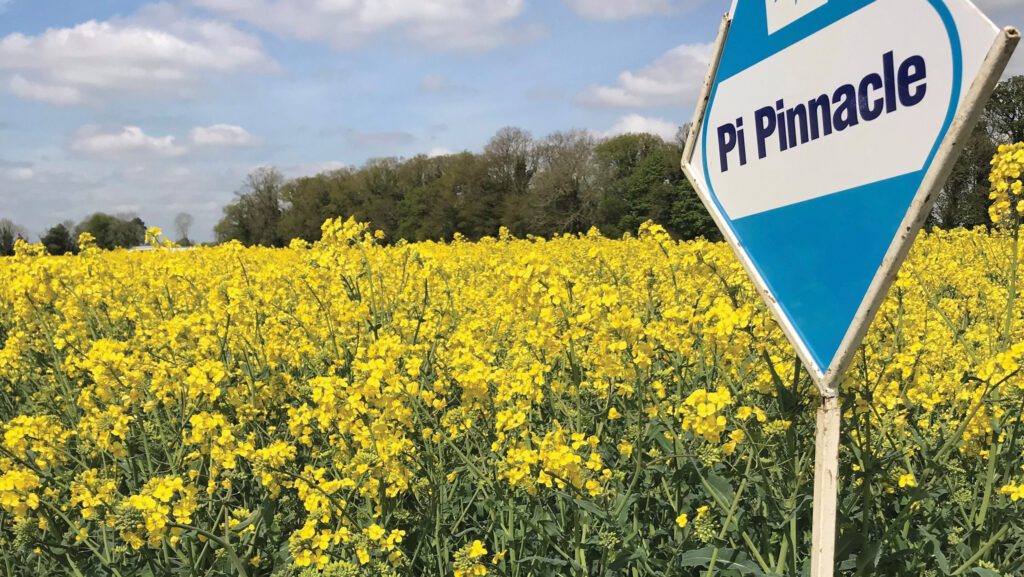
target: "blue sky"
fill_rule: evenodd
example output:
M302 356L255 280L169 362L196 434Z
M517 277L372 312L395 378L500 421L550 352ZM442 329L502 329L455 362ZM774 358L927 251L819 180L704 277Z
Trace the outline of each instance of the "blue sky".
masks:
M689 121L718 22L731 0L173 0L166 2L115 0L0 0L0 216L22 224L35 239L52 224L68 219L79 221L93 211L138 213L148 224L172 231L175 214L186 211L196 218L190 237L205 241L246 174L257 166L274 165L291 177L379 158L480 149L499 128L510 125L525 128L539 138L558 130L585 129L604 135L646 130L671 138L677 126ZM978 2L1000 25L1024 23L1024 0L987 0ZM1010 69L1024 72L1018 57Z

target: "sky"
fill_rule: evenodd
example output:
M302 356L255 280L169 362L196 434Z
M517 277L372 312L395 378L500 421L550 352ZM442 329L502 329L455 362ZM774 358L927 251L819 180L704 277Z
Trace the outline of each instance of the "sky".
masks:
M289 177L310 175L379 157L478 151L503 126L518 126L540 138L557 131L581 129L605 136L642 131L673 138L678 127L691 119L718 25L732 0L173 0L158 2L122 0L0 0L0 216L22 225L34 240L58 221L80 221L93 212L131 213L173 235L175 216L183 211L195 217L189 236L198 241L213 240L212 229L250 171L272 165ZM1024 25L1024 0L980 0L975 2L1000 25ZM1024 48L1007 72L1024 73Z

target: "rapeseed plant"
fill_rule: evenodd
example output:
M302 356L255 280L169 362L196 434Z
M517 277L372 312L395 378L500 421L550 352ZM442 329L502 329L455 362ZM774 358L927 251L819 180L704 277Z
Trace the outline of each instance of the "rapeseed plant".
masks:
M691 574L797 575L808 562L816 391L728 247L699 240L679 244L653 223L617 241L591 234L517 240L506 231L481 241L382 245L366 224L337 218L324 224L322 241L277 250L229 245L185 251L103 252L84 234L80 256L49 257L38 247L19 242L16 256L0 260L0 556L6 574L225 574L292 576L674 575ZM1001 148L992 175L994 230L924 232L881 309L843 384L844 419L838 560L840 574L1020 574L1024 569L1023 509L1024 316L1016 303L1023 145ZM146 236L158 249L168 245L151 229Z

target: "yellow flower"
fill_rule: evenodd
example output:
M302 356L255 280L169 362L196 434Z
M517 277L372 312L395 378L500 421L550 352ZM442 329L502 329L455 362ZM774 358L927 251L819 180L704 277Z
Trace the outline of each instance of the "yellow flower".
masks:
M905 474L900 476L898 483L899 487L918 487L917 482L915 476L912 474Z
M999 493L1010 497L1011 500L1015 502L1024 499L1024 484L1018 485L1014 482L1002 487L999 491Z
M621 455L627 458L631 457L633 450L633 445L625 440L621 440L617 445L617 449Z
M474 540L471 546L469 554L470 558L477 558L484 555L488 552L480 540Z
M680 515L676 518L676 524L681 528L685 528L688 523L688 515L684 513Z
M375 541L379 541L383 538L386 533L384 529L377 525L373 523L366 531L367 536L371 539Z
M614 420L618 419L622 417L622 415L615 407L611 407L608 413L608 420Z

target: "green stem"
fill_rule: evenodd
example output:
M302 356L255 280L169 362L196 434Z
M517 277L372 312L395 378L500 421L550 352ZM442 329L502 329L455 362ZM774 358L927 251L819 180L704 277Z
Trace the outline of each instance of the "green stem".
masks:
M1001 341L1001 350L1005 350L1009 344L1013 317L1013 311L1016 295L1016 287L1019 259L1019 221L1013 231L1013 252L1011 258L1010 280L1009 285L1004 329Z
M197 527L173 522L168 522L166 526L195 532L200 535L217 544L224 550L232 564L238 572L241 577L248 577L244 564L238 557L232 546L226 541L220 537L210 532Z
M740 500L749 480L749 475L753 460L753 455L747 454L747 464L743 479L738 489L735 494L726 519L719 534L718 539L723 539L735 515ZM706 577L712 577L719 553L719 548L715 546ZM759 553L754 550L757 557L763 569L767 570L767 567Z
M959 575L971 567L976 562L984 556L992 547L992 546L1004 536L1008 529L1008 525L1003 525L997 533L988 541L983 544L973 556L951 574L953 576Z
M976 519L975 526L979 528L984 524L991 497L995 479L995 469L997 460L1001 445L998 438L1000 433L995 432L993 441L989 450L989 460L986 475L986 484L983 499Z

